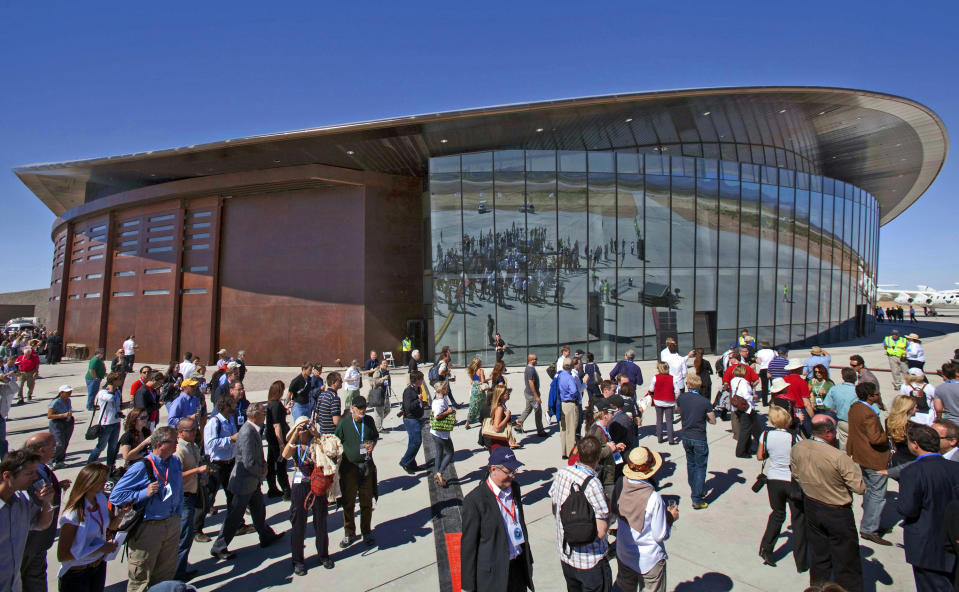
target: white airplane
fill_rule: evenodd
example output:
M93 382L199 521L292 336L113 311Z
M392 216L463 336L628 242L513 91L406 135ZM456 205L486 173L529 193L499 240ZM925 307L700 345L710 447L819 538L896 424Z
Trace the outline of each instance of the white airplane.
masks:
M900 290L895 288L896 284L879 285L878 295L880 299L886 298L891 299L898 304L905 306L912 305L930 307L933 311L937 308L959 308L959 289L947 290L936 290L928 286L921 285L917 286L918 290Z

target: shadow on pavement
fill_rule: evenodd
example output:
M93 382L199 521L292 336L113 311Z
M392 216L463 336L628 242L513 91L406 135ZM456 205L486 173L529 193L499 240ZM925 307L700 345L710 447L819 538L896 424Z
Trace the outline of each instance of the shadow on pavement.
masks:
M706 488L709 493L705 500L708 503L712 503L720 497L731 488L734 484L746 484L746 479L742 476L742 470L737 468L731 468L727 472L711 471L708 472L714 476L706 482Z
M675 592L725 592L733 589L733 580L724 574L717 572L708 572L704 574L696 577L692 580L681 582L675 587Z

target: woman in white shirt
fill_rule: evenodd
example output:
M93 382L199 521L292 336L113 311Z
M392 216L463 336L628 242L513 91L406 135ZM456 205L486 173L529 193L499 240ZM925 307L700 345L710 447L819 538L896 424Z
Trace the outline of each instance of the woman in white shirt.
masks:
M751 384L746 380L747 368L746 364L738 364L733 370L733 377L730 381L730 401L738 397L746 400L746 407L742 410L736 409L735 414L738 421L738 434L736 450L736 456L740 458L750 458L752 454L752 444L754 436L758 441L760 429L754 408L754 391Z
M929 426L935 421L937 416L934 403L935 399L935 388L926 382L923 371L918 368L910 368L900 389L900 394L913 398L916 403L915 413L909 420Z
M117 507L116 514L111 514L103 490L109 473L107 467L100 463L92 463L81 469L73 485L60 520L60 534L57 551L60 568L58 572L59 587L61 591L80 590L95 592L104 590L106 573L106 562L117 548L120 541L114 542L117 527L126 509Z
M764 473L767 479L767 493L771 512L761 541L759 554L765 565L776 566L772 555L786 516L786 504L790 510L793 537L792 546L797 572L804 572L808 568L806 540L802 493L797 483L791 479L790 456L792 447L799 438L787 430L792 425L792 418L788 410L773 404L769 411L769 423L772 428L764 433L760 438L757 459L763 462Z
M443 428L447 427L440 422L455 412L446 397L449 391L449 381L442 381L436 384L434 397L431 405L430 432L435 451L434 480L436 484L446 488L448 484L442 473L452 461L454 454L454 449L449 430Z
M110 470L114 469L118 452L118 445L123 417L121 409L130 405L122 403L122 389L125 376L122 372L112 372L107 376L105 385L95 397L95 403L98 409L90 419L100 426L100 433L96 444L87 459L87 464L96 462L99 458L101 452L106 446L107 452L107 464Z
M924 350L918 335L913 333L906 336L907 341L906 352L906 364L909 369L916 368L923 370L925 363Z

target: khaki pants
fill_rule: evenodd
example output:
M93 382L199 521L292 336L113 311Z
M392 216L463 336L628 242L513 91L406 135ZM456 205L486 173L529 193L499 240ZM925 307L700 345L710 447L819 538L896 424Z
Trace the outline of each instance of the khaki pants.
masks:
M180 518L178 514L162 520L143 521L134 536L129 539L128 570L127 592L144 592L150 587L161 582L174 579L176 568L180 531Z
M839 449L844 451L848 437L848 422L841 420L837 420L837 436L839 443Z
M562 415L560 425L562 448L562 456L569 456L575 444L576 438L576 429L578 424L580 411L579 405L574 401L570 402L562 402L561 407Z
M904 377L908 371L905 360L896 356L887 355L892 376L894 388L897 393L902 385Z
M38 372L37 370L29 372L18 372L18 398L21 402L23 399L23 393L24 385L28 386L28 397L32 399L35 386L35 380Z
M666 571L666 560L659 560L647 573L641 574L624 565L622 561L618 560L618 569L616 578L614 588L623 592L635 592L639 590L654 592L666 592L667 588Z

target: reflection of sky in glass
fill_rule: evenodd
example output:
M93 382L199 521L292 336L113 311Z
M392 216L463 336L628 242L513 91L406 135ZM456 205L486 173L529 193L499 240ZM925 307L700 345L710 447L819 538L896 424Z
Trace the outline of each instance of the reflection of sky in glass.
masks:
M875 266L878 211L872 196L847 184L782 168L657 153L512 151L434 158L430 162L431 240L434 292L433 330L437 346L449 344L460 361L477 354L492 365L491 331L499 329L510 346L506 363L523 364L529 351L549 360L560 342L591 351L601 360L615 360L629 347L653 357L665 333L676 334L683 348L693 345L694 314L714 313L717 347L745 327L755 335L779 341L802 341L854 316L856 304L869 304L875 293ZM834 333L847 336L846 325Z

